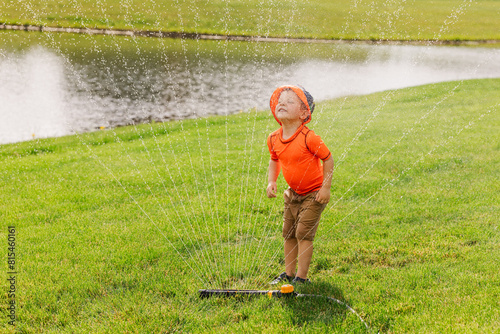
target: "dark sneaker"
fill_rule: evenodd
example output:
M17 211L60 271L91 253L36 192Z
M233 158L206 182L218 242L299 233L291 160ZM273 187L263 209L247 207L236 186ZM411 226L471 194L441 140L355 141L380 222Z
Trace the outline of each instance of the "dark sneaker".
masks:
M312 282L308 279L304 279L299 277L295 277L291 282L292 286L293 285L310 284Z
M271 285L275 285L279 283L290 283L295 278L287 275L285 271L278 276L271 282L270 283Z

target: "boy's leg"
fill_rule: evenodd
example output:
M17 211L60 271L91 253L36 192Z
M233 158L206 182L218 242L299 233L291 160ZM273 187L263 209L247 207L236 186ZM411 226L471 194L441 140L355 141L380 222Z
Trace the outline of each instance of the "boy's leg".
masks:
M298 262L297 277L303 278L307 278L308 271L311 261L313 253L313 241L307 240L299 240L298 243Z
M322 204L316 201L315 198L317 192L313 192L305 196L301 205L301 209L297 219L298 223L296 231L296 237L298 241L298 268L296 276L306 280L313 253L313 242L320 219L322 213L326 206L326 204Z
M294 277L295 275L296 268L297 264L297 257L299 250L297 239L293 238L294 239L285 239L284 245L285 263L285 270L287 275L290 276Z
M300 207L300 203L296 203L295 197L299 196L295 194L292 189L288 188L284 193L284 215L282 235L284 239L285 270L286 274L294 278L297 264L298 246L297 240L295 237L297 225L296 223L299 209Z

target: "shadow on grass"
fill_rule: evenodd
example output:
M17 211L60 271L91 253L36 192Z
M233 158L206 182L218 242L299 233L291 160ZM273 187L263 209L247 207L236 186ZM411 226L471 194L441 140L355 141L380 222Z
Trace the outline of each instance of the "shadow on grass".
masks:
M197 304L197 312L205 315L204 328L213 328L217 327L221 330L232 331L241 326L248 328L263 326L262 321L267 321L264 326L268 329L285 328L291 328L311 333L324 332L349 332L362 333L369 332L364 322L359 315L349 308L349 301L345 300L342 291L337 287L327 283L314 281L314 284L299 286L295 289L297 296L283 297L278 299L270 298L262 294L215 294L197 299L191 301ZM238 324L244 321L244 325Z
M283 308L289 312L290 322L296 326L308 326L335 329L350 327L346 322L348 315L353 315L348 308L349 302L345 300L342 291L337 287L324 282L314 282L313 284L298 286L295 291L300 295L296 298L283 298ZM366 329L364 323L359 318L354 321L349 320L349 323L353 323L353 326L360 330Z

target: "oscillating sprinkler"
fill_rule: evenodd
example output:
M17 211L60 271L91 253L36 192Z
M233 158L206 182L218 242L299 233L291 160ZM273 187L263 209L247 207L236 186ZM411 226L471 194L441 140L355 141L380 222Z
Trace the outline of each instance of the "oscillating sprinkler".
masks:
M293 285L289 284L282 285L280 290L246 290L224 289L201 289L198 291L201 298L207 298L213 296L222 296L226 297L235 296L244 296L263 295L267 295L271 298L275 297L276 298L297 296L297 292L295 294Z
M339 300L332 297L323 296L319 295L307 294L299 294L294 291L294 286L290 284L282 285L280 290L247 290L225 289L203 289L197 290L201 298L208 298L214 296L228 297L241 296L247 296L266 295L270 298L293 297L318 298L322 298L333 301L347 308L351 312L357 316L365 326L368 330L370 328L363 319L355 310L345 303Z

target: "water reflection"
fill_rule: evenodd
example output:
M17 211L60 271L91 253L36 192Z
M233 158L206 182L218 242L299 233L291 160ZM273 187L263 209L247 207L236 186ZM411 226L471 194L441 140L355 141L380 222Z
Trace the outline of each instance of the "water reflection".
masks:
M0 143L30 139L39 134L43 136L60 136L68 133L67 111L70 107L65 96L67 90L66 77L59 58L54 53L38 47L36 47L18 57L7 56L0 63Z
M93 130L103 126L110 127L153 120L161 121L218 114L229 114L252 108L267 109L269 95L278 84L299 83L308 88L318 101L345 95L362 94L441 81L475 78L500 77L500 49L490 48L361 45L306 45L213 41L184 41L178 40L16 32L0 32L0 143L19 141L39 137L55 136Z

